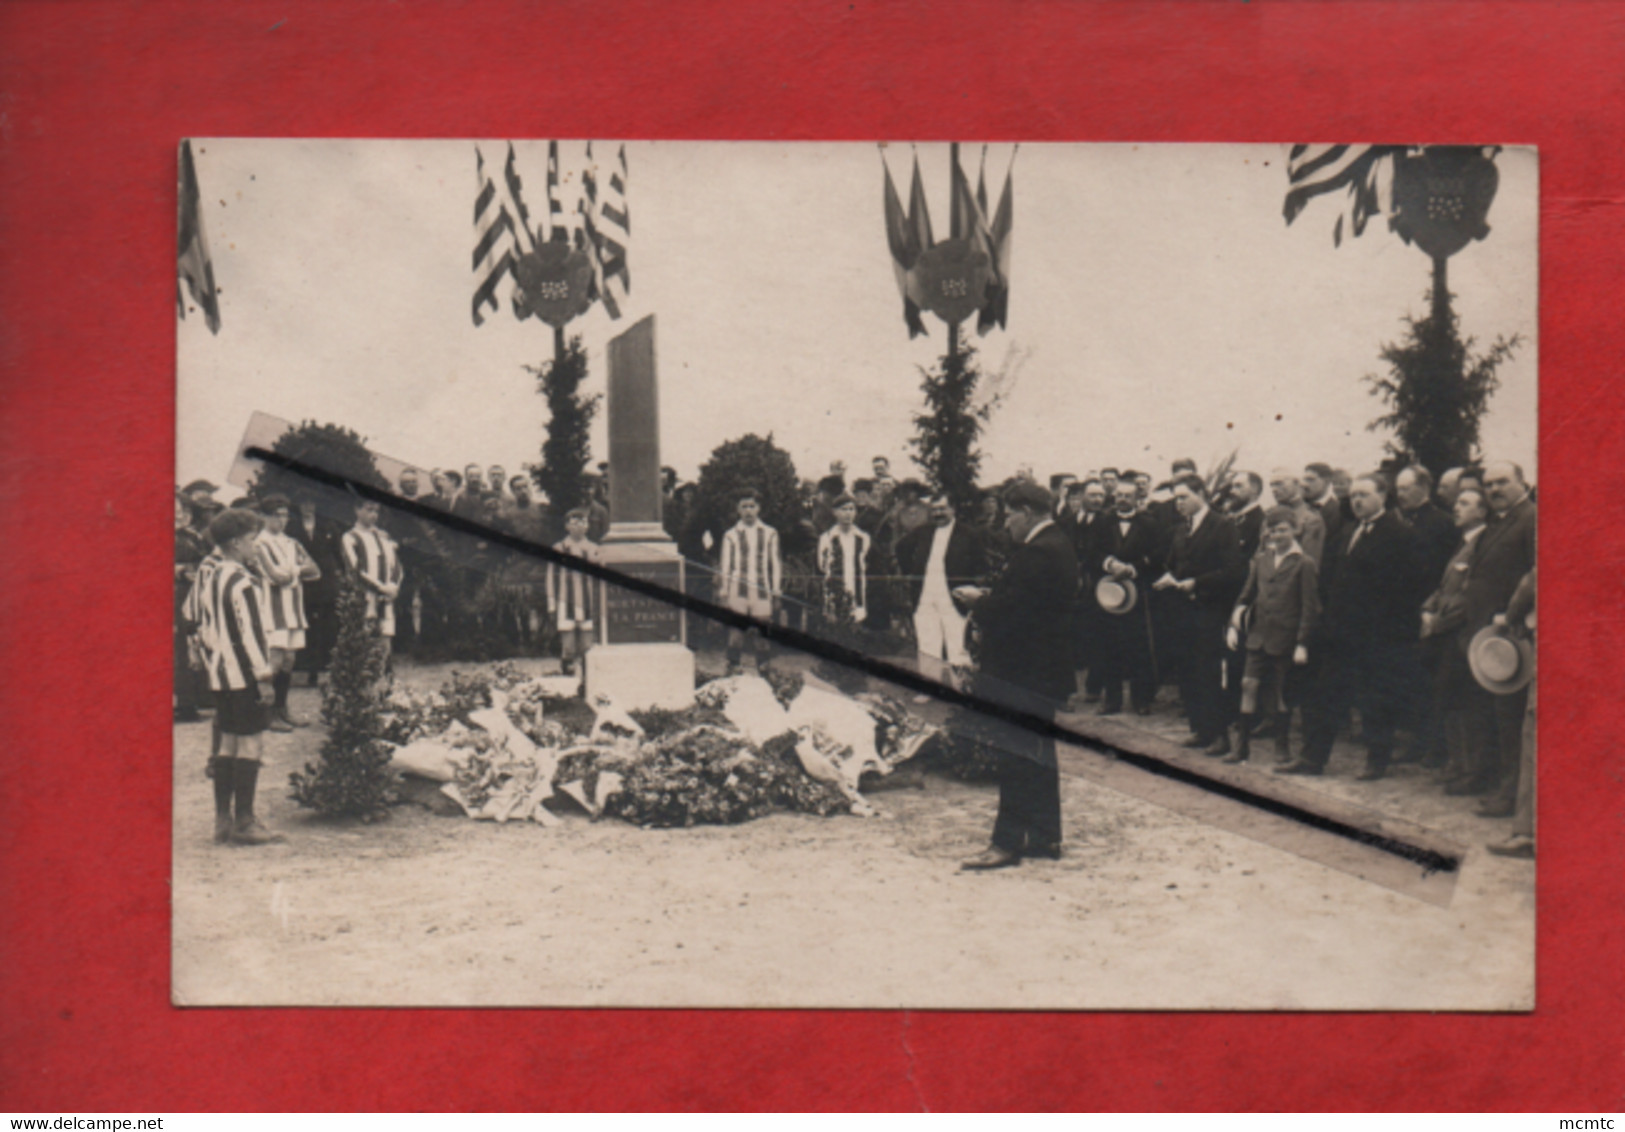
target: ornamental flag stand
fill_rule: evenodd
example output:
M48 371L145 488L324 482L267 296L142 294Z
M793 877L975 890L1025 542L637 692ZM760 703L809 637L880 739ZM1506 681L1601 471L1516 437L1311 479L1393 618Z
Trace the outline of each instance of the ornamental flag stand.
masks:
M472 312L475 326L484 325L482 309L499 310L498 291L508 287L513 314L520 320L533 316L554 328L554 359L561 359L565 351L565 327L601 300L612 321L620 318L631 285L627 257L631 223L625 197L627 170L625 147L620 147L608 190L600 200L590 141L585 148L586 163L581 174L583 193L570 224L558 195L561 180L559 142L549 141L546 219L532 228L510 141L500 181L488 175L484 156L476 144L477 193L474 216L476 235L473 263L476 280Z
M926 332L920 311L933 312L947 324L949 354L958 355L960 324L974 314L978 315L978 332L983 335L1007 322L1013 217L1013 156L993 223L986 216L985 169L974 194L960 164L959 143L951 143L950 237L935 241L916 153L914 157L909 208L905 214L882 148L881 153L884 174L883 205L888 243L911 339Z

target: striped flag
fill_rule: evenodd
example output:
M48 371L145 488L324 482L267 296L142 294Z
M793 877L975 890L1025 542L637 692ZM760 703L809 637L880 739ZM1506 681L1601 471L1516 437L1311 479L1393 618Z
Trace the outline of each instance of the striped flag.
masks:
M914 231L908 221L882 150L882 161L884 173L884 213L887 237L897 283L903 300L905 322L911 339L927 333L919 306L909 294L907 276L922 250L914 240Z
M549 141L547 173L547 183L548 220L546 238L555 242L567 242L570 237L564 222L565 213L559 197L560 187L559 149L557 140Z
M221 324L217 289L204 231L200 192L190 142L188 138L181 143L179 166L178 208L177 311L183 321L186 313L183 285L203 312L211 333L218 334Z
M474 212L476 243L473 254L473 267L476 283L472 307L472 316L475 327L482 326L485 319L482 308L498 309L511 295L513 287L513 266L518 257L534 247L535 237L531 229L528 212L522 200L522 182L516 169L514 148L510 141L501 177L492 178L478 145L476 149L477 194Z
M1370 217L1384 211L1383 197L1391 197L1392 156L1404 148L1396 146L1294 145L1289 154L1287 169L1290 186L1283 208L1286 223L1290 225L1311 199L1346 188L1347 199L1334 227L1334 245L1340 245L1345 217L1349 220L1353 237L1361 235Z
M610 177L602 198L594 205L589 198L587 213L593 224L589 239L597 248L600 271L600 290L605 309L613 319L618 319L628 302L630 283L628 256L630 237L630 220L627 200L628 166L624 143L619 147L616 161L611 167ZM598 190L595 175L589 193L591 198L596 198Z

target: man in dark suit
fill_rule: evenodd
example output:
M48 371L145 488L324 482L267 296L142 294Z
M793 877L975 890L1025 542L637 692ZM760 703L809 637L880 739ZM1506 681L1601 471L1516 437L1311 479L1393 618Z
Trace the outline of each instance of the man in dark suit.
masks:
M1464 622L1459 635L1464 645L1499 614L1504 614L1520 582L1535 566L1536 538L1536 508L1519 466L1509 462L1488 463L1483 470L1484 491L1492 516L1473 553L1464 600ZM1495 740L1497 790L1478 809L1482 816L1510 816L1515 806L1523 721L1527 700L1527 689L1513 694L1493 696L1491 723Z
M1098 580L1101 558L1100 544L1108 523L1105 512L1107 496L1103 482L1095 477L1069 485L1068 505L1056 522L1071 542L1080 567L1079 598L1074 607L1074 667L1084 675L1082 690L1087 701L1099 700L1104 688L1105 663L1102 614L1092 595L1094 584Z
M1420 631L1420 606L1429 589L1423 573L1423 551L1419 535L1387 506L1388 486L1383 476L1373 473L1352 480L1350 500L1356 520L1339 538L1334 550L1328 552L1325 574L1323 631L1316 641L1325 651L1306 719L1305 743L1297 761L1277 769L1278 774L1323 774L1336 733L1352 707L1358 707L1368 754L1361 780L1382 778L1392 757L1394 729L1412 688L1420 682L1417 647Z
M1422 604L1422 655L1433 698L1433 715L1443 735L1448 758L1445 767L1445 792L1452 795L1483 794L1494 788L1498 761L1489 756L1493 746L1493 707L1490 693L1473 679L1459 632L1465 620L1465 597L1477 542L1486 528L1487 504L1478 491L1456 492L1452 508L1463 543L1446 566L1439 586Z
M336 616L337 582L345 569L341 546L344 528L336 521L318 513L316 498L301 494L284 532L302 546L321 571L317 581L304 583L304 603L308 622L307 647L299 652L298 661L307 668L309 683L315 687L320 673L327 667L337 640L338 628Z
M1432 501L1434 485L1431 473L1424 467L1413 465L1402 470L1396 475L1394 491L1401 517L1416 530L1423 543L1424 570L1430 589L1440 585L1445 567L1461 544L1461 535L1450 515Z
M981 581L987 572L987 557L972 524L957 521L950 500L940 493L929 500L930 522L898 540L896 555L899 571L904 577L914 624L921 674L946 682L949 668L968 668L969 656L964 643L968 607L953 591Z
M1193 735L1185 746L1204 749L1212 758L1229 754L1229 704L1222 685L1225 628L1236 598L1246 578L1246 565L1234 525L1210 507L1206 487L1198 475L1184 474L1173 482L1174 499L1182 521L1175 529L1164 572L1153 587L1171 596L1169 645L1179 667L1181 693Z
M1142 593L1134 609L1122 614L1100 613L1104 658L1102 714L1116 714L1122 710L1124 681L1129 685L1129 703L1138 715L1148 715L1157 689L1148 594ZM1131 580L1144 590L1154 578L1166 552L1156 520L1138 507L1137 493L1131 488L1116 495L1115 512L1103 523L1102 536L1093 547L1100 559L1083 567L1097 580L1107 575L1122 580ZM1099 607L1091 584L1080 597L1080 601Z
M1432 474L1423 466L1413 465L1400 470L1395 477L1394 494L1400 515L1416 531L1422 542L1423 570L1429 593L1440 585L1447 566L1460 545L1461 535L1451 517L1433 502L1434 485ZM1442 724L1436 712L1431 685L1425 681L1415 688L1407 713L1408 728L1418 740L1411 752L1432 768L1442 767L1446 760L1445 742ZM1424 645L1422 653L1426 670L1432 673L1437 666L1426 662L1436 659L1431 655L1434 646Z
M1262 502L1264 483L1261 476L1251 471L1236 471L1231 474L1227 493L1230 504L1227 514L1236 527L1244 561L1250 561L1257 552L1262 540L1265 511Z
M1326 545L1330 547L1338 543L1340 533L1344 526L1343 506L1332 488L1332 480L1335 472L1328 464L1318 462L1306 465L1301 480L1305 500L1309 505L1318 509L1324 524L1326 533Z
M1071 543L1051 519L1053 504L1051 494L1036 484L1022 482L1010 487L1003 498L1009 514L1005 524L1015 546L1005 567L990 589L970 588L960 592L972 605L983 643L975 686L977 696L1049 723L1057 705L1074 688L1070 626L1080 570ZM1024 856L1059 857L1062 836L1058 765L1054 739L1000 719L991 730L1002 751L999 809L988 850L962 864L962 869L985 870L1018 865Z

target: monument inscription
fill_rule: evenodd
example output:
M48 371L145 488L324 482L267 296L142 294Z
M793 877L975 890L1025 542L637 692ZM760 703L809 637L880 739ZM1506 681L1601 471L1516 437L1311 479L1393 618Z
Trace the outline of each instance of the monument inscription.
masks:
M659 599L605 583L603 593L604 627L605 643L612 645L640 643L683 643L683 615L679 608ZM624 573L680 593L682 589L682 567L679 561L617 563L617 567Z

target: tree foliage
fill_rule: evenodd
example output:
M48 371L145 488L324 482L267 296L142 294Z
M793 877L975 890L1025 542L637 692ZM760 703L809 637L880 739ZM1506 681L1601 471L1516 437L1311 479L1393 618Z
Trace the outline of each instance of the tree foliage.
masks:
M909 441L916 463L922 468L931 487L946 493L957 510L967 508L976 497L982 455L976 446L990 406L971 407L980 372L974 347L963 345L943 356L931 370L920 369L926 409L913 417L917 435Z
M282 434L272 446L272 451L300 462L369 486L387 490L391 486L379 470L372 452L366 446L365 439L353 430L336 424L320 424L312 420L306 420ZM278 493L292 498L316 496L333 493L334 489L313 483L310 479L295 472L268 464L260 467L247 491L255 499Z
M332 657L329 687L324 695L322 713L327 732L318 760L289 775L294 800L327 816L381 817L394 797L387 768L391 756L389 746L381 741L383 646L376 625L366 619L366 599L359 582L347 572L340 579L335 611L340 629Z
M751 434L719 445L699 471L695 506L699 520L716 541L737 520L738 495L746 486L756 488L761 500L761 519L780 533L781 547L786 554L794 553L804 541L801 530L804 512L796 470L789 454L775 444L771 434L764 438Z
M588 360L581 337L577 335L570 338L562 355L539 366L524 366L536 379L549 408L547 435L541 450L542 463L531 471L539 489L546 495L554 515L559 516L588 502L587 471L591 458L590 429L600 401L600 395L583 396L580 390L588 375Z
M1498 386L1497 368L1514 355L1522 340L1498 338L1486 354L1473 355L1473 339L1463 341L1447 295L1437 296L1425 318L1405 317L1406 333L1401 341L1385 345L1379 355L1389 368L1387 375L1368 374L1366 380L1389 410L1368 426L1371 431L1392 430L1394 436L1384 444L1397 466L1419 462L1437 477L1449 468L1467 466L1477 461L1481 420L1491 396Z

